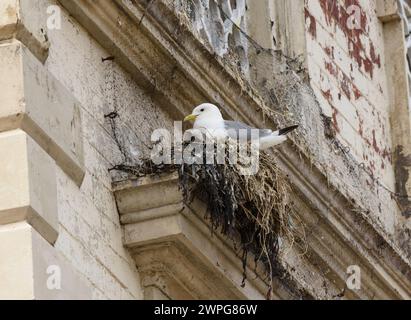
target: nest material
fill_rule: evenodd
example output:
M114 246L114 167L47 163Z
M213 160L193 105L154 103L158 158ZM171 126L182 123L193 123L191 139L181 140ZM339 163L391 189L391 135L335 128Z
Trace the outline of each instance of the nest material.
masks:
M304 227L301 220L296 213L290 196L291 190L286 178L281 172L275 163L273 154L262 152L259 155L259 169L255 175L243 175L238 165L226 164L154 164L150 158L142 159L140 166L118 166L113 169L127 172L137 177L161 174L178 170L180 187L185 205L189 206L195 197L207 205L206 217L210 222L212 232L218 231L233 241L241 250L240 255L243 265L243 287L247 277L247 264L249 253L253 255L256 269L258 264L262 263L265 269L269 285L268 298L271 294L273 277L285 278L285 269L280 260L280 252L284 252L296 243L300 246L304 246Z

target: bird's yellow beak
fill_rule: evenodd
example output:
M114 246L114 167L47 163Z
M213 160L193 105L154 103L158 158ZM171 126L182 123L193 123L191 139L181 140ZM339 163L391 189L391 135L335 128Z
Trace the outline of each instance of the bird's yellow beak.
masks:
M184 118L184 122L189 121L193 121L195 120L197 116L193 114L191 114L189 115Z

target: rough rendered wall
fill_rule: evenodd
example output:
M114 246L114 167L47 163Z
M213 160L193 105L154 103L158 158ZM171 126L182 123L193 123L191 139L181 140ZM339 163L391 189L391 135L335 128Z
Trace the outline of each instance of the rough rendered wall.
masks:
M129 75L116 65L115 61L102 59L109 56L92 37L62 10L62 30L48 30L47 34L50 44L49 56L44 67L65 86L80 103L83 134L86 174L80 189L62 170L57 169L58 195L59 235L55 246L84 278L93 291L93 298L126 299L142 298L139 276L132 259L122 244L122 234L114 198L111 192L111 179L107 169L124 161L124 156L115 143L109 120L103 116L117 110L124 133L121 138L129 139L135 147L132 152L137 156L145 142L149 140L148 128L159 127L171 122L134 83ZM42 19L46 13L47 6L56 3L48 1L39 1L38 5L32 13Z

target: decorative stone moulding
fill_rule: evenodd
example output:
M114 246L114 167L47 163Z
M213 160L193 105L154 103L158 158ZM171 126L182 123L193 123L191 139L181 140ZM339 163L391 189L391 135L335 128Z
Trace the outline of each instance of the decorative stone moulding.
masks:
M178 185L178 175L174 173L158 177L144 178L114 183L114 190L121 221L124 227L124 245L129 248L135 260L141 274L146 298L154 297L159 295L174 299L264 299L268 289L267 285L251 270L247 270L248 276L245 286L241 287L243 276L243 268L240 258L236 256L232 243L223 238L216 232L212 234L209 224L204 220L206 207L198 201L194 201L190 207L185 206ZM276 294L276 298L287 298L286 292L280 290Z

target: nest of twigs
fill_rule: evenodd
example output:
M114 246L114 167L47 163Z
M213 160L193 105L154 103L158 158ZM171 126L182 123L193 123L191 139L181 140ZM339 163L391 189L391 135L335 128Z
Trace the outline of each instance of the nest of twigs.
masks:
M268 298L271 294L272 282L275 277L286 278L285 270L281 262L280 253L284 252L296 243L304 243L304 229L302 223L294 209L291 197L291 188L286 178L275 163L275 155L263 152L259 152L259 170L253 175L244 175L237 164L154 164L150 158L141 159L141 165L132 167L124 165L117 166L113 169L124 171L138 177L169 172L178 171L180 187L183 194L184 203L189 206L195 197L204 202L207 207L206 217L210 222L212 232L218 231L233 241L240 250L239 254L243 264L243 286L247 277L247 263L250 253L254 260L256 270L258 264L263 264L269 285Z

